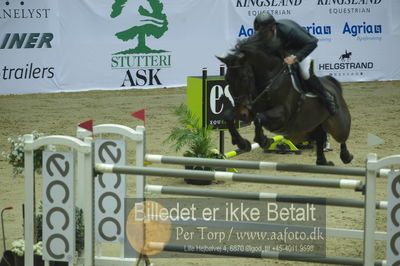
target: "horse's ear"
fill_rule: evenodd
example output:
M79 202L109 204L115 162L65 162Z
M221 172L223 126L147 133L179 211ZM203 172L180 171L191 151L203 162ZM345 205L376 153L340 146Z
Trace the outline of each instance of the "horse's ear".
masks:
M228 61L230 61L226 58L228 57L221 57L217 56L215 57L223 63L227 65L228 65Z

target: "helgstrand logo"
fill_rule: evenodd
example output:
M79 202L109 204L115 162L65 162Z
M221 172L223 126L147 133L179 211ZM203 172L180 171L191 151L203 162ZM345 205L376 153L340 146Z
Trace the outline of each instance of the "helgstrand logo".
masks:
M320 71L326 71L330 75L335 77L344 76L363 76L366 72L374 70L375 66L373 61L365 60L361 61L357 59L353 60L353 52L346 49L333 60L330 62L325 62L317 64L317 69Z
M132 43L132 48L113 53L111 57L111 69L122 69L126 70L124 76L121 87L130 86L143 86L162 85L161 79L158 75L162 69L171 67L171 56L170 52L164 49L157 49L149 45L148 39L160 39L168 30L168 21L167 16L164 12L164 6L160 0L146 0L140 1L144 4L138 6L137 10L129 8L127 8L128 1L137 2L132 0L115 0L112 5L111 18L116 19L122 15L126 15L125 12L131 12L134 17L140 16L140 23L139 23L119 32L115 33L115 37L124 42Z

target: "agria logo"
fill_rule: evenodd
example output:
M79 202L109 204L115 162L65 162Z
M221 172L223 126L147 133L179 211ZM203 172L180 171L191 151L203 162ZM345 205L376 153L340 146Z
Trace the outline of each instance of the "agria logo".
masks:
M365 21L361 24L356 24L352 25L347 22L344 25L343 29L342 34L346 35L350 35L360 41L377 40L381 41L382 37L382 25L380 24L367 24Z
M317 25L314 23L311 24L313 25L309 25L302 27L305 29L311 34L316 35L331 35L332 33L332 27L327 25Z
M126 50L119 51L113 54L111 60L111 67L114 69L126 69L125 76L121 86L138 86L161 85L162 83L158 75L162 69L171 67L171 55L168 50L151 48L147 41L150 38L160 39L168 30L168 21L167 16L164 12L164 6L160 0L142 0L142 4L138 6L137 10L133 10L126 7L128 3L138 2L133 0L115 0L112 6L111 18L115 19L127 12L131 12L132 17L136 17L139 15L141 18L139 25L134 25L122 31L115 33L116 38L124 42L131 42L133 47Z

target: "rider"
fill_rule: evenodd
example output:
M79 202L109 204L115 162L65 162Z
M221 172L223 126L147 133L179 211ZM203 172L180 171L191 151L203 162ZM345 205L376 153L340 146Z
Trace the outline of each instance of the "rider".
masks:
M296 63L299 63L302 76L305 80L307 85L324 101L330 114L333 115L336 113L336 101L334 96L325 89L318 77L311 71L309 71L309 66L311 61L310 54L317 46L318 39L313 36L294 21L286 19L278 20L276 21L274 17L268 13L261 13L254 19L254 30L263 37L270 40L278 39L281 43L283 49L286 53L282 56L285 63L289 65ZM292 53L288 54L290 50Z

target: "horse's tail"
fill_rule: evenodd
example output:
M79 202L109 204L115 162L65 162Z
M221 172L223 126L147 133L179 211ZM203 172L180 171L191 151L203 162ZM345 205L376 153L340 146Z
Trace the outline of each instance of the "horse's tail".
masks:
M343 90L341 85L339 81L333 77L329 75L327 76L326 77L326 78L335 84L338 88L340 93L342 94Z

